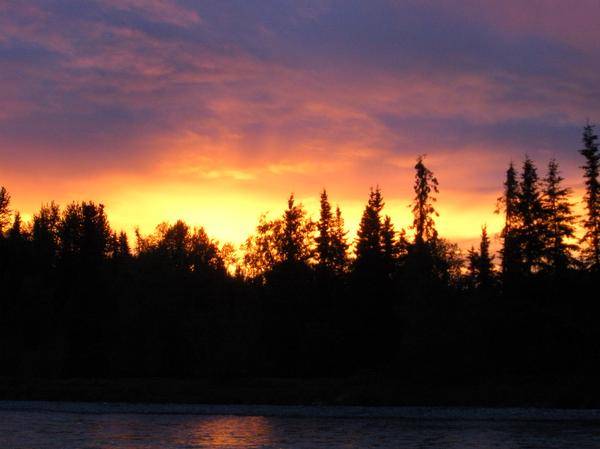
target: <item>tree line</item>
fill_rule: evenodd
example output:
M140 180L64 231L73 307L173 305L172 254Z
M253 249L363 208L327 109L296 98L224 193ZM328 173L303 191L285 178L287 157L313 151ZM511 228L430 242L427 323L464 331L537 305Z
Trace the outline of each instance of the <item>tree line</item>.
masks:
M333 206L325 190L321 191L319 219L313 220L291 194L280 218L261 216L255 233L244 242L239 260L234 246L213 240L203 228L192 228L182 221L160 224L150 236L138 232L133 246L125 233L112 230L102 203L74 202L61 209L56 203L44 204L27 224L11 208L10 195L3 186L0 191L0 376L73 377L343 376L371 372L389 374L402 379L447 382L498 378L514 380L527 376L590 376L600 370L600 337L597 293L600 274L600 153L593 125L586 125L582 138L585 217L575 216L571 189L564 185L557 160L551 160L542 178L533 160L526 156L519 171L511 162L496 209L504 218L499 255L492 254L490 236L483 225L479 245L463 254L455 244L439 236L436 229L438 180L420 156L415 165L411 230L396 230L390 216L384 214L385 203L380 187L371 188L354 242L349 239L340 208ZM580 223L583 236L575 236Z

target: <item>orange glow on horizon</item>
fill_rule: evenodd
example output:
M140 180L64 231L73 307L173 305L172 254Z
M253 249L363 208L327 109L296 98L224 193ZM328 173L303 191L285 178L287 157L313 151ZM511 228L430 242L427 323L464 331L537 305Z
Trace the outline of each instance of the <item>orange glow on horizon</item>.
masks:
M341 208L350 241L354 240L370 186L377 185L361 173L359 165L341 164L345 172L353 175L345 177L332 167L321 167L309 160L304 162L268 163L244 169L232 164L217 164L208 160L205 164L206 169L188 163L174 164L158 163L152 172L143 174L119 173L98 175L94 177L64 179L58 182L51 179L27 180L8 177L7 186L13 198L13 209L21 211L24 219L30 219L42 204L54 200L62 206L73 200L92 200L104 203L113 230L125 230L132 238L136 227L144 234L150 234L160 222L174 222L180 218L192 226L203 226L211 236L223 243L242 244L248 236L254 233L260 214L267 213L270 218L279 216L286 207L286 201L291 191L313 218L318 219L321 182L325 179L330 201ZM442 168L428 163L440 181L440 192L436 206L439 213L436 223L440 235L465 249L478 244L482 224L487 224L494 248L498 247L497 235L502 227L502 216L494 213L497 196L501 195L503 170L500 169L497 190L480 192L460 189L461 179L452 179ZM411 159L405 159L401 169L394 163L396 173L380 182L386 204L383 213L391 216L397 230L404 228L410 233L413 172ZM577 212L581 214L581 190L572 196L577 202ZM318 166L322 173L312 173Z

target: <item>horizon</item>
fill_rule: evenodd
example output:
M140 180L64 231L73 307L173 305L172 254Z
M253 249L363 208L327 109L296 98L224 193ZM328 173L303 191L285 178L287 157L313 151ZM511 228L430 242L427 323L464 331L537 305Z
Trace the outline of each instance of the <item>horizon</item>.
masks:
M45 205L53 201L63 210L66 205L75 202L90 201L104 205L111 227L117 232L123 231L128 235L130 242L134 244L135 231L139 230L143 237L155 232L161 223L173 224L180 219L193 228L204 228L210 237L222 244L234 244L236 252L243 252L242 246L247 238L255 234L260 216L264 215L269 219L279 218L285 209L285 203L290 194L294 195L297 203L302 205L311 219L318 219L320 191L316 195L300 197L294 192L290 192L286 197L281 199L273 208L259 211L254 216L254 221L251 221L251 211L248 211L247 218L241 225L240 229L249 227L248 232L231 235L229 239L223 237L224 233L219 233L219 225L234 218L227 214L225 221L221 215L212 213L217 209L206 211L204 217L196 211L182 212L182 209L173 208L166 219L159 220L154 223L146 222L142 225L134 224L119 226L119 221L112 220L111 206L104 201L93 198L58 201L52 199L39 204ZM440 206L440 202L436 200L435 207L440 215L434 218L441 237L457 245L463 251L479 244L482 226L486 226L491 239L491 248L496 254L500 247L500 233L504 224L504 215L495 211L497 199L502 195L502 185L494 195L495 200L492 212L487 215L488 220L478 224L474 218L481 218L476 211L471 211L465 216L463 211L452 213ZM388 198L384 189L379 183L368 188L380 187L382 191L385 205L383 215L390 215L397 232L406 231L408 236L412 236L412 213L410 209L413 198ZM350 253L354 253L354 245L359 224L366 202L366 195L363 201L349 201L350 207L336 201L329 190L325 188L333 207L339 206L344 219L348 240L351 244ZM572 191L571 198L574 212L580 217L585 217L582 188ZM24 222L30 224L34 214L38 211L40 207L30 212L24 212L15 208L13 214L19 212ZM545 167L537 165L538 173L541 180L545 175ZM467 232L457 233L451 232L462 225L467 227ZM444 197L444 187L440 182L440 192L435 198ZM582 232L579 221L576 227L578 236ZM569 179L565 179L565 186L570 188ZM515 167L520 173L520 164L515 163ZM469 234L474 228L478 234Z

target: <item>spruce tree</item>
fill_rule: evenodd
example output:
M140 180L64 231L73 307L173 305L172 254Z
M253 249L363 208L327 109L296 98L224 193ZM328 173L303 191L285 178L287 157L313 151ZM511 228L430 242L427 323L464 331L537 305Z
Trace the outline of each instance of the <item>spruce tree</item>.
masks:
M522 250L524 272L527 274L534 272L541 267L542 259L544 248L545 224L545 212L542 203L542 199L537 171L535 165L531 159L526 156L522 170L518 194L518 209L520 224L518 235L519 244Z
M288 207L285 211L283 217L281 243L279 250L282 261L293 264L298 263L308 263L313 256L312 237L314 226L314 222L308 218L306 212L301 204L296 205L294 197L292 193L288 200Z
M127 258L131 256L131 252L130 247L128 240L127 234L123 231L122 231L118 234L117 241L118 254L121 257Z
M59 250L60 216L60 210L58 205L52 202L42 206L39 212L33 216L33 221L31 234L34 257L35 262L41 271L47 274L51 269L55 268Z
M397 259L399 249L397 243L396 232L390 216L386 215L382 224L381 239L382 252L385 269L388 274L392 272L395 263Z
M0 237L2 237L4 233L5 229L10 223L10 211L9 207L11 198L5 187L1 186L0 189Z
M491 285L493 277L493 255L490 254L490 240L487 231L487 227L483 225L482 229L479 250L475 250L472 246L468 253L468 268L475 287L482 289L488 289Z
M574 243L569 243L575 236L575 217L572 212L572 206L569 200L571 189L562 186L563 179L560 175L558 163L553 158L548 165L548 172L543 181L543 192L542 201L546 219L545 224L544 249L544 263L546 268L553 272L562 272L573 262L572 252L578 248Z
M578 152L585 157L585 164L581 167L584 171L585 187L586 189L584 199L587 215L583 222L583 227L585 232L581 241L584 245L582 253L582 257L585 264L593 270L600 270L600 158L600 154L598 146L598 136L595 134L593 125L588 124L584 128L582 141L585 147Z
M502 245L501 253L502 259L502 271L505 282L510 281L522 270L522 260L518 237L518 233L520 228L519 209L519 185L517 177L517 173L512 162L511 162L506 172L503 196L498 199L498 206L496 212L503 211L505 220L504 226L501 233Z
M377 186L375 190L371 189L368 201L362 216L357 235L356 251L357 261L359 264L365 261L371 261L379 259L382 254L381 235L382 229L381 214L384 204L380 188Z
M333 214L326 190L324 189L321 194L320 201L320 218L316 225L318 233L316 240L316 247L317 267L321 270L330 274L334 274L339 275L345 271L347 263L347 258L348 244L346 240L346 232L344 229L344 223L339 206L336 208L335 215Z
M396 232L390 216L386 215L383 222L382 229L382 249L385 258L394 259L397 251L396 240Z
M348 264L348 253L349 245L346 238L347 232L344 227L344 222L339 205L333 218L331 237L331 248L332 256L331 258L334 271L337 274L341 274L346 271Z
M13 223L11 227L8 232L8 238L12 240L21 240L23 237L23 233L22 220L20 212L16 212L14 215Z
M412 227L415 233L415 245L420 246L431 239L437 238L437 233L435 229L435 222L433 217L438 215L433 205L436 200L434 193L438 193L438 182L432 171L427 168L423 162L423 156L419 156L415 168L416 169L414 188L415 196L413 201L412 210L414 218Z
M334 255L332 246L333 240L333 217L326 190L324 189L321 194L320 201L320 218L317 224L318 235L316 239L317 246L316 250L319 269L330 271L333 270L334 261L333 258Z
M467 253L467 262L468 278L470 282L469 284L474 287L477 287L478 268L479 260L479 254L475 247L471 246Z

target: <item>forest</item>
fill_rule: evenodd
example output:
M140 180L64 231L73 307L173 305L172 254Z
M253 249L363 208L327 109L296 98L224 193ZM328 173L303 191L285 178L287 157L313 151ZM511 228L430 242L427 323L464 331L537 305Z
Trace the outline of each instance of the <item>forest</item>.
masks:
M463 253L456 245L437 234L436 198L440 185L423 157L416 158L414 177L413 222L410 230L397 230L385 210L382 189L371 188L355 240L350 241L340 209L333 206L325 190L321 193L320 214L314 221L292 195L279 218L260 217L256 232L244 242L238 258L235 248L212 239L203 228L192 228L182 221L160 224L150 236L138 232L134 243L112 229L103 205L92 201L74 202L63 207L53 203L45 204L26 224L12 207L9 189L0 190L0 377L64 379L73 378L331 378L373 373L402 382L450 383L492 381L518 382L523 379L598 379L600 372L600 150L592 124L584 128L579 152L585 195L576 200L553 159L541 175L530 157L508 167L496 209L505 219L499 254L490 251L491 237L483 226L479 246ZM583 201L586 215L574 215L574 201Z

